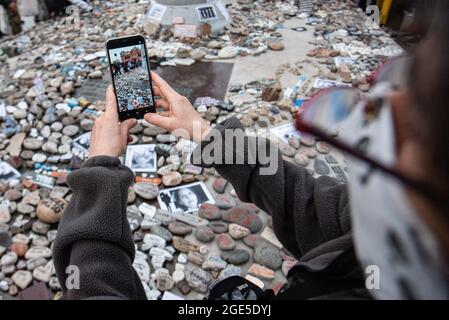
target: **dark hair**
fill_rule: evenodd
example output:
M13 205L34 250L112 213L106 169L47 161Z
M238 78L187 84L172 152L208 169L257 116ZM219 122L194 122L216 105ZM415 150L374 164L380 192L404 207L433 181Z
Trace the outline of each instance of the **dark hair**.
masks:
M202 204L208 200L207 197L202 189L201 185L195 185L197 186L192 186L188 188L191 191L195 194L198 200L198 205ZM176 207L186 211L189 209L187 207L183 205L180 199L179 192L184 189L179 189L171 192L171 195L173 199L173 201Z
M429 26L426 37L417 53L416 62L412 73L411 86L417 106L416 113L422 126L419 133L423 143L428 149L432 172L436 177L438 185L446 190L449 186L449 69L449 63L446 61L449 56L449 0L436 0L427 2L433 2L434 8L433 20Z

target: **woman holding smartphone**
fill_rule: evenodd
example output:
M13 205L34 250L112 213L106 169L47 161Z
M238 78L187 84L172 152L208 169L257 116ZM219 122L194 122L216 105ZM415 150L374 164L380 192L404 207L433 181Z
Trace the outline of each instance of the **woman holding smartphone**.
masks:
M375 110L364 123L380 130L362 136L354 130L354 137L370 143L380 155L386 154L392 164L388 168L356 150L349 150L358 160L351 159L351 175L348 185L342 185L329 177L313 178L305 168L284 161L278 155L276 172L270 175L260 174L265 164L258 163L228 164L209 164L231 183L241 201L252 202L272 216L274 232L287 250L300 261L289 273L287 285L283 293L285 298L316 299L368 298L389 299L449 299L448 273L449 249L447 191L449 187L449 152L446 145L449 140L449 99L449 66L446 59L449 54L449 2L441 1L435 16L435 24L417 51L410 69L403 74L406 81L401 86L390 85L387 76L375 93L382 104L365 105L365 112ZM102 297L129 299L146 299L139 277L133 269L134 245L126 217L127 191L133 180L133 172L121 165L118 158L125 150L129 131L137 122L131 119L119 124L115 97L109 88L106 113L97 121L93 130L89 161L69 176L68 183L75 194L61 221L54 249L54 263L66 299ZM158 108L166 109L163 114L146 114L146 121L171 131L182 128L203 147L221 143L225 154L241 152L223 135L226 130L232 130L249 144L253 138L245 137L239 120L232 118L213 128L195 110L188 100L179 94L157 75L153 74L154 94L162 98L156 102ZM80 270L80 287L76 290L67 285L66 267L76 265ZM363 113L355 111L350 116L354 128L363 128L360 121ZM376 282L375 273L380 277L380 287ZM388 67L395 69L398 63L393 62ZM194 130L194 124L199 125L202 130ZM381 75L392 75L385 69ZM377 169L365 172L375 164ZM268 148L272 151L276 148L268 143ZM257 144L263 140L254 138Z

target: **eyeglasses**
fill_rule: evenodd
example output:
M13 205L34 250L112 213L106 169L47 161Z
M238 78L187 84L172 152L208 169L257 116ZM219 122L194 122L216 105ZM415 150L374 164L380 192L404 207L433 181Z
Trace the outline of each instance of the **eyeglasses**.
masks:
M375 118L384 104L384 98L372 98L355 88L337 87L320 91L310 100L304 104L302 111L296 118L296 127L302 133L312 135L353 157L370 165L372 169L378 170L398 180L426 198L438 208L447 212L449 208L448 197L438 192L427 182L417 180L398 170L366 154L361 147L354 146L342 139L339 133L344 130L345 120L349 118L355 110L362 108L365 118ZM375 86L387 86L393 90L397 90L406 87L409 73L411 69L413 59L408 56L401 56L388 61L373 74Z

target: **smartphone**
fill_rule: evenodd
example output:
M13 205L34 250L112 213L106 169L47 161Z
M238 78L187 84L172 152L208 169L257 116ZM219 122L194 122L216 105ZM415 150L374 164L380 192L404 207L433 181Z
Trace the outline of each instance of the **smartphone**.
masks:
M156 111L150 69L149 61L147 57L147 51L145 39L139 35L109 39L106 44L108 57L113 85L117 101L119 117L121 121L132 118L142 119L145 114Z

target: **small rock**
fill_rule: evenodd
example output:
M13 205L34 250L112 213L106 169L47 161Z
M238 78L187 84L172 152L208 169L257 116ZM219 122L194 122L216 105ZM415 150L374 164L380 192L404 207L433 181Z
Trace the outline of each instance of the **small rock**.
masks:
M32 282L33 278L32 273L29 271L18 270L11 278L12 280L16 286L23 290L24 289Z
M206 226L200 226L196 228L195 227L194 235L197 240L201 242L208 243L214 240L215 236L214 232L208 227Z
M251 231L248 229L237 224L233 223L232 222L229 226L229 233L233 239L238 240L242 239L247 236L251 234Z
M150 183L143 182L139 182L134 184L133 188L136 194L143 198L147 200L152 200L156 198L159 192L159 189L157 185Z
M47 198L40 201L36 209L36 213L38 217L42 222L51 224L59 222L68 204L64 199L60 198Z
M210 256L203 262L202 267L203 269L209 271L220 271L225 268L226 268L227 263L224 260L217 256Z
M183 236L191 233L192 231L192 227L184 223L176 221L175 221L168 223L168 228L173 234Z
M268 268L258 264L252 264L248 270L248 273L257 277L260 278L267 280L273 280L275 277L274 271Z
M166 174L162 177L162 181L164 185L168 187L172 186L176 186L180 184L182 181L182 177L180 173L176 171L173 171Z
M232 238L228 233L222 233L224 234L219 234L217 237L217 242L218 246L221 250L226 251L232 250L235 248L236 244L234 240Z
M237 249L227 252L223 252L221 256L226 262L235 265L241 265L246 263L250 259L250 255L247 250Z
M211 221L214 220L219 220L222 218L222 214L220 210L217 206L208 203L204 203L203 205L202 203L198 211L198 215L203 218Z

